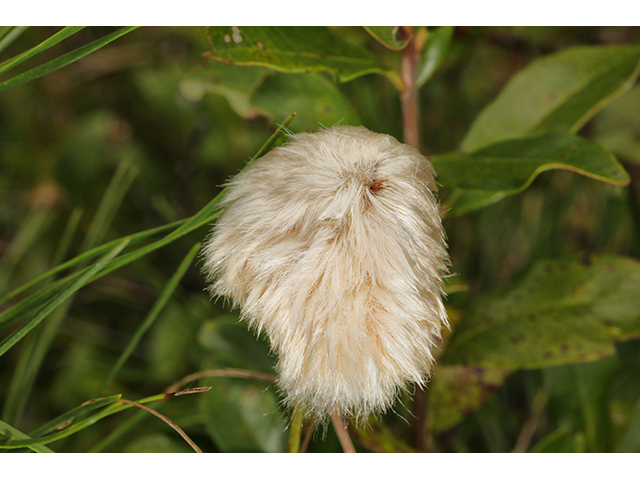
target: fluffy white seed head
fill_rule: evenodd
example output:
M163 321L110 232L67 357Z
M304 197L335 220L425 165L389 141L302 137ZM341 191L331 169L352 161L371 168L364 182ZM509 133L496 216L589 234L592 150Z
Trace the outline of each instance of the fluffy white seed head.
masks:
M321 416L334 412L358 417L386 410L409 381L424 386L434 361L432 349L447 321L441 289L448 262L443 228L435 196L435 173L430 162L416 150L387 135L374 133L363 127L341 126L310 134L294 134L289 142L260 158L230 181L230 189L223 202L225 209L204 247L205 265L212 295L228 297L241 311L241 316L259 331L265 331L278 358L279 384L288 405L298 405Z

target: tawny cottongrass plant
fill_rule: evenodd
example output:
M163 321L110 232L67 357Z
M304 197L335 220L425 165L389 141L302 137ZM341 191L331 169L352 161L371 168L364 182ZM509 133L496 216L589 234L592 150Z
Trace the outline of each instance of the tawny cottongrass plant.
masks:
M409 381L424 386L434 361L432 351L447 318L442 299L442 277L446 270L448 259L438 204L433 193L436 189L433 165L415 149L383 134L374 133L363 127L340 126L314 133L293 134L287 144L264 155L230 181L228 193L222 204L225 209L206 243L204 268L214 295L230 298L248 323L267 334L277 356L278 382L288 404L324 416L333 413L358 417L386 410Z

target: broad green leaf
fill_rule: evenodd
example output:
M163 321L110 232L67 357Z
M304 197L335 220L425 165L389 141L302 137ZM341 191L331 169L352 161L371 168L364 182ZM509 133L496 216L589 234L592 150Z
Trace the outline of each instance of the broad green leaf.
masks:
M400 27L396 26L364 26L365 30L378 41L386 47L393 50L402 50L407 44L409 39L399 39L398 34L400 31Z
M214 92L226 98L230 105L238 115L247 118L255 117L258 113L255 107L251 105L251 96L271 71L267 68L259 66L247 66L239 67L218 61L210 61L204 66L196 70L186 79L180 85L181 92L189 99L198 100L207 92ZM295 110L290 110L286 115Z
M346 42L337 34L327 27L292 27L209 27L208 32L212 47L212 51L208 53L209 57L232 64L243 65L261 65L280 71L290 73L304 73L322 71L329 71L341 83L369 73L389 74L390 73L373 55L361 48Z
M417 83L420 87L425 84L437 69L448 52L453 34L453 27L447 26L442 26L434 30L428 32L428 36L421 53L420 59L420 63L417 76Z
M538 136L509 140L494 144L469 154L461 153L453 153L432 156L431 159L438 174L438 180L446 189L456 189L449 200L452 215L461 214L492 203L505 196L517 193L527 188L539 173L552 169L567 169L603 181L623 186L629 182L629 176L611 153L598 144L567 133L553 132Z
M640 452L640 399L636 403L632 413L631 418L621 438L615 446L615 452L620 453L635 453Z
M356 441L375 453L412 453L416 451L399 438L382 422L374 416L370 416L365 424L352 423L353 433Z
M623 96L613 101L599 112L594 119L594 139L624 159L640 164L640 113L640 86L637 86Z
M329 127L336 124L357 125L361 124L359 117L344 95L339 90L334 83L320 74L272 74L266 78L258 88L251 99L251 103L258 109L266 113L273 118L281 118L291 111L297 111L296 126L296 131L315 131L323 127Z
M461 145L464 151L471 152L496 142L532 134L554 131L576 132L601 108L614 98L632 87L638 75L640 60L640 46L599 46L570 48L535 61L516 75L493 102L478 116Z
M593 258L589 265L576 261L544 261L535 266L530 273L507 292L490 295L478 301L473 308L456 327L441 362L446 365L466 365L508 369L538 368L591 361L613 354L615 341L640 335L640 301L637 293L640 286L640 262L624 257L606 256Z
M273 453L285 452L287 447L286 423L279 407L279 399L272 386L267 388L264 384L255 380L216 378L207 380L207 384L213 387L202 399L202 408L205 426L218 447L223 451L234 453L258 453L262 452Z
M252 380L229 378L212 378L206 380L206 384L213 387L202 400L202 413L205 420L205 426L219 448L227 452L282 452L286 450L287 442L286 427L279 405L279 398L275 390L275 386ZM199 335L199 343L210 352L206 368L240 368L271 373L273 368L273 359L269 354L269 347L264 339L256 339L245 323L239 323L237 317L229 316L205 323Z
M138 27L124 27L97 40L48 62L1 83L0 84L0 91L23 84L52 72L70 64L101 48L111 42L137 28Z
M506 369L452 365L439 365L435 369L429 387L429 407L427 411L427 428L430 433L437 434L454 426L481 406L484 402L496 389L500 387L512 370Z

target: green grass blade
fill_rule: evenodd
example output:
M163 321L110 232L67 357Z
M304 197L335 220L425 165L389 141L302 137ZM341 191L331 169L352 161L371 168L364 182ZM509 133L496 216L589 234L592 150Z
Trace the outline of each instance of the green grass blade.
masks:
M98 403L109 398L111 403L105 407L100 411L79 422L72 424L66 428L55 431L54 432L36 439L24 440L9 440L0 442L0 449L11 449L27 447L35 445L44 445L65 438L78 432L94 424L101 419L119 412L133 407L132 405L118 402L118 398L110 397L103 399L99 399ZM144 404L166 399L171 395L168 394L159 394L137 401L137 403ZM42 427L35 432L44 431L44 427ZM49 428L53 422L44 426ZM58 418L54 421L58 423ZM58 424L63 426L63 423Z
M149 416L145 411L139 410L128 419L119 425L116 429L112 431L89 451L88 453L99 453L103 452L112 445L125 437L128 437L133 429L139 426L145 419L149 418Z
M25 26L16 26L14 27L3 27L2 33L0 33L0 37L2 37L0 41L0 53L13 42L17 38L29 27Z
M26 284L16 289L0 299L0 305L17 296L25 291L46 280L60 272L94 258L108 251L120 243L126 238L130 238L130 245L136 244L170 230L174 229L187 220L187 218L179 221L157 227L111 241L100 246L96 247L65 262L37 277ZM4 312L0 317L0 326L6 323L13 323L4 319L4 314L19 304L17 304Z
M10 282L13 271L20 261L25 253L29 251L33 246L41 237L43 233L53 220L54 214L50 208L34 207L29 212L25 218L21 223L17 232L6 250L4 255L0 261L0 291L3 291Z
M31 440L31 438L27 435L8 424L0 420L0 435L10 438L21 440ZM40 453L55 453L54 451L43 445L32 445L28 447L35 452Z
M0 64L0 74L4 73L27 60L53 46L86 27L66 27L57 32L46 40L38 45L10 59L5 61ZM26 27L15 27L18 28L28 28Z
M174 291L201 247L200 243L194 245L180 264L178 268L165 287L149 313L142 323L136 331L122 354L101 385L96 393L96 397L100 396L105 388L110 384L125 363L144 335L152 325Z
M122 202L125 195L139 172L139 168L132 165L130 161L126 160L119 164L106 191L102 198L82 245L80 251L88 250L96 245L104 236Z
M154 234L172 227L178 227L163 238L117 259L104 268L92 281L172 242L196 229L213 221L220 213L218 205L226 193L226 188L195 215L187 219L130 236L131 240L144 238L148 238ZM68 276L36 292L0 314L0 327L10 325L30 314L36 309L38 305L54 296L76 278L82 271ZM39 282L44 278L72 265L78 264L83 260L97 255L116 245L122 238L94 249L69 261L8 295L3 301L14 296ZM267 152L272 148L295 116L295 112L287 118L254 156L247 165Z
M70 215L62 235L58 243L58 246L52 260L52 264L56 265L60 264L67 254L73 237L76 231L83 212L82 208L76 206Z
M93 399L72 410L61 415L29 434L34 439L41 437L50 433L57 429L59 429L69 422L86 413L111 404L119 400L123 395L119 394L108 397Z
M3 340L0 344L0 357L5 353L14 345L34 328L56 308L63 302L92 279L100 270L104 269L106 265L122 251L129 242L129 239L125 239L120 244L99 260L91 267L86 270L82 275L69 286L52 299L45 304L35 316L21 326L8 337Z
M4 82L0 83L0 91L25 83L45 75L70 64L99 49L120 37L139 27L125 27L114 32L86 45L46 63L25 72Z
M48 350L73 301L70 297L64 304L53 313L46 324L27 338L21 351L3 409L3 419L17 423L21 416L30 394L33 383ZM132 166L130 161L123 161L118 166L103 196L81 247L79 251L84 251L98 243L105 235L126 193L129 189L138 172L138 168ZM61 248L68 245L73 232L79 220L79 211L74 210L64 233ZM57 252L53 265L57 265L64 256L66 249Z

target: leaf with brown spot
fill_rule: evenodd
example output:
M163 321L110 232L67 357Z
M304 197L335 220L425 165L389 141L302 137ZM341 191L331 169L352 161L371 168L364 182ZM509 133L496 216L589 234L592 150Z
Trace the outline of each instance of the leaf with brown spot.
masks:
M593 257L591 264L586 265L578 260L544 261L536 265L528 275L508 291L491 295L478 301L474 309L465 316L455 329L441 362L446 365L469 365L509 369L538 368L596 360L614 353L614 341L640 336L640 262L629 258L612 256Z
M437 434L454 426L482 405L502 384L511 371L507 369L487 368L439 364L435 369L429 388L429 407L426 427L430 434Z

